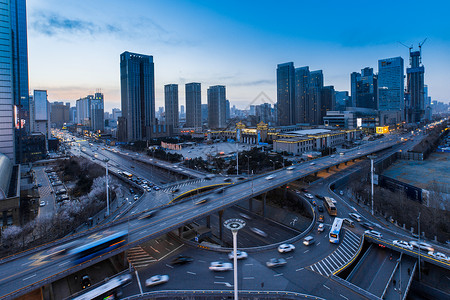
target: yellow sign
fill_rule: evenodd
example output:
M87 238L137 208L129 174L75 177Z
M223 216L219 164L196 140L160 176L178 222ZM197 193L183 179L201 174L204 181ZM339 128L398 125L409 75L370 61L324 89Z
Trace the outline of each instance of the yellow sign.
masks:
M384 134L389 133L389 128L388 126L385 126L381 127L376 127L376 133L379 134Z

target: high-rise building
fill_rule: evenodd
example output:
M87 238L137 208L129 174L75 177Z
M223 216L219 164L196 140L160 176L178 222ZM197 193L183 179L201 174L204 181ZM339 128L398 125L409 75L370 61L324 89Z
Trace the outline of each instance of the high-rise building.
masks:
M357 77L361 75L360 73L356 72L352 72L350 76L351 88L350 87L351 97L351 107L356 107L356 87Z
M308 106L308 90L310 73L308 66L297 68L295 70L295 93L294 116L294 124L302 123L306 123L307 118L306 115L309 110Z
M0 17L2 21L2 25L0 28L0 51L2 58L2 62L0 65L0 70L2 78L0 82L0 86L2 90L0 94L0 153L4 154L15 163L16 157L15 152L16 148L15 141L14 123L15 121L14 108L15 102L13 90L15 89L14 82L13 53L12 16L14 13L10 5L11 0L0 0Z
M76 123L79 124L89 127L91 126L91 121L90 123L91 117L91 102L94 96L92 95L88 95L87 97L78 99L76 102L77 114L77 118Z
M76 123L77 119L77 110L76 106L74 107L70 107L69 110L69 121L73 123Z
M327 115L327 111L331 111L334 110L335 105L336 101L335 96L335 91L334 86L324 86L321 91L321 114L319 124L323 124L323 118Z
M96 132L103 132L104 130L104 97L103 93L97 92L94 96L90 102L90 130Z
M178 106L179 108L178 99L178 85L176 84L169 84L164 86L165 98L165 124L172 127L172 130L176 129L174 128L179 128L179 115Z
M349 95L348 91L335 91L335 110L340 111L347 109L345 108L351 106L351 98Z
M273 121L272 112L272 108L270 103L264 103L260 105L257 105L255 108L255 114L257 118L257 122L263 122L267 124L274 122Z
M47 96L47 90L34 90L33 95L33 100L34 114L33 118L34 122L31 127L35 133L40 133L45 135L46 144L47 144L48 138L51 137L51 127L49 123L50 115L50 110L48 101Z
M230 101L228 100L226 100L226 120L228 121L230 118Z
M191 128L196 128L201 127L202 123L201 94L201 83L187 83L185 86L186 108L186 127Z
M402 57L391 58L383 59L378 61L378 110L391 110L404 111L404 63Z
M130 141L143 140L151 137L146 134L151 132L150 127L155 123L155 96L154 67L153 56L125 52L120 55L121 96L121 103L122 117L120 118L118 127L121 132L117 135L126 141Z
M65 104L62 102L54 102L50 104L50 124L54 124L51 126L54 126L58 128L62 128L63 124L69 122L69 120L70 103Z
M354 72L351 74L352 98L353 104L357 107L374 109L378 109L377 100L377 76L373 72L373 68L365 67L367 68L362 69L360 73Z
M208 104L201 104L201 109L202 123L204 123L208 122Z
M410 66L407 70L407 92L409 95L409 107L407 107L407 122L411 123L415 123L419 122L424 119L425 115L426 101L424 94L425 94L424 87L424 75L425 69L421 62L421 50L419 51L410 51Z
M210 86L207 91L208 111L208 126L210 129L221 128L226 128L226 90L225 86L219 85L214 86Z
M315 125L323 124L322 113L322 107L321 100L323 85L324 83L322 70L318 70L316 71L311 71L310 74L308 86L308 93L306 117L306 122Z
M293 62L287 62L289 63L278 64L277 69L277 110L278 116L277 121L279 126L285 126L294 124L294 105L295 89L294 84L295 70Z
M113 108L112 111L112 118L115 120L117 120L122 114L121 110L117 108Z

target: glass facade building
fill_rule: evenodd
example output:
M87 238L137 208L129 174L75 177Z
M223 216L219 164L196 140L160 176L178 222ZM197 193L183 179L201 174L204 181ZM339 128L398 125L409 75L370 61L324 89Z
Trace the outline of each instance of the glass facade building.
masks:
M378 61L378 110L397 110L404 111L404 62L402 57L396 57L384 59Z
M295 70L293 62L287 62L289 63L278 64L277 69L277 121L279 126L286 126L294 124L294 113L295 115L294 105L295 89L294 84Z
M225 86L218 85L216 86L210 86L207 91L208 111L208 126L210 129L225 128L226 126L226 90Z
M189 83L185 85L186 109L186 127L191 128L197 128L202 126L202 122L201 99L201 83Z
M165 102L165 119L166 125L170 126L174 129L179 127L179 122L178 99L178 85L176 84L169 84L164 86Z

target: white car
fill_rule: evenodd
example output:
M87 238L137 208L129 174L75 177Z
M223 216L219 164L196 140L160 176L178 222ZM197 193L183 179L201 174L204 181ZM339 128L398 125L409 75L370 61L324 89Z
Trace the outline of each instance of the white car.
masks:
M313 162L311 163L309 164L311 165L315 165L315 163Z
M335 204L337 203L335 199L330 197L331 202Z
M42 207L46 205L46 202L44 201L40 201L40 207Z
M146 286L152 286L157 285L168 282L169 278L169 276L167 275L155 275L146 280L145 283Z
M319 224L318 228L318 232L323 232L324 230L324 224Z
M209 269L213 271L225 271L232 270L232 265L231 263L227 263L218 261L216 262L211 262Z
M378 238L382 238L382 234L381 233L374 230L367 230L366 229L365 234L368 235Z
M248 256L247 252L238 250L236 252L237 254L237 258L238 260L247 258ZM228 255L228 257L230 260L234 259L234 251L231 251Z
M450 261L450 259L444 254L440 252L429 251L428 254L429 255L437 259L446 261Z
M350 218L351 218L359 222L361 222L362 218L361 216L355 213L349 213Z
M290 171L295 169L295 167L294 166L291 166L287 167L287 170L291 170Z
M287 263L285 259L281 258L273 258L266 262L266 265L269 267L278 267L286 264Z
M291 244L281 244L280 246L279 244L278 251L280 253L285 253L290 252L294 250L295 250L295 246Z
M413 246L408 243L408 242L400 240L394 240L393 243L395 245L409 250L413 250Z
M314 199L314 196L313 195L309 193L305 193L304 196L309 199Z
M263 231L255 227L251 227L250 230L256 234L262 236L262 237L266 237L268 236L267 233L266 233Z
M275 175L270 175L264 178L267 180L273 180L271 179L275 178Z
M423 250L430 252L433 252L434 250L434 249L429 243L414 241L415 240L409 242L409 244L413 246L415 248L421 248L419 249Z

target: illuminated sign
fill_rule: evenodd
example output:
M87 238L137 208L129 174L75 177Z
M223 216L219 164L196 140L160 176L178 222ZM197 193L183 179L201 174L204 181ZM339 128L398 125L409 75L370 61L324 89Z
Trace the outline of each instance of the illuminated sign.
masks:
M389 127L387 126L380 126L376 127L376 133L379 134L385 134L389 132Z

